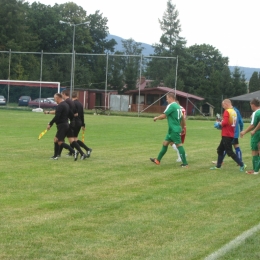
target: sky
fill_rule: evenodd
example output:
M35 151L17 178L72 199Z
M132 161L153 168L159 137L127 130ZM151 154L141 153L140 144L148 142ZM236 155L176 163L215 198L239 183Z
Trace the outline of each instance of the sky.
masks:
M223 56L229 58L229 65L254 68L260 68L259 31L259 16L260 0L254 0L172 0L172 1L179 13L179 18L182 31L180 35L186 39L188 47L195 44L208 44L218 49ZM108 20L107 25L109 29L109 33L120 37L124 39L133 39L137 42L151 44L158 43L162 34L158 20L161 20L167 7L167 0L69 0L37 0L36 2L52 6L56 3L61 4L68 2L73 2L82 7L89 15L95 13L98 9ZM31 0L26 1L30 3L35 2Z

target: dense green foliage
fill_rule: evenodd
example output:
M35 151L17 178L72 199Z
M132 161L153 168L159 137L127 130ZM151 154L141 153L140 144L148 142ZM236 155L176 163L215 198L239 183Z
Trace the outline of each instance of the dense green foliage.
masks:
M223 57L221 53L217 48L207 44L197 45L187 47L185 38L180 36L181 32L181 22L178 18L178 10L171 0L167 2L166 10L159 21L162 32L159 43L154 45L155 51L154 57L169 57L173 59L158 59L140 60L142 51L140 44L131 39L123 40L123 51L114 53L114 48L116 44L115 40L107 40L109 29L107 25L108 19L98 10L92 14L88 14L86 10L72 2L50 6L35 2L31 4L22 0L0 0L0 79L59 81L64 86L69 86L71 81L73 27L75 31L75 69L74 86L81 88L93 88L104 89L107 79L107 87L121 92L136 88L136 81L140 75L140 62L141 66L141 74L154 81L152 86L164 85L173 88L176 83L176 68L177 64L177 89L204 97L206 101L218 107L221 99L246 93L248 88L244 75L238 68L232 74L228 67L228 57ZM259 90L259 75L254 73L249 83L249 91ZM16 96L10 95L10 102L18 99L18 94L15 90ZM0 94L6 94L1 86ZM82 25L86 21L90 22L88 26ZM9 59L11 60L9 72ZM66 22L61 25L60 21ZM43 57L41 65L41 55ZM106 70L108 74L106 79Z

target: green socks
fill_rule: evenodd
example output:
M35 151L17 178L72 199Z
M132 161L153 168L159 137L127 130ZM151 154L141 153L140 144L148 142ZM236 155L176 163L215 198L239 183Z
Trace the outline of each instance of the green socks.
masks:
M183 146L178 146L180 147L177 147L179 151L180 155L181 158L184 165L187 165L188 164L186 160L186 156L185 151Z
M169 146L162 146L161 150L157 158L157 160L161 161L162 158L167 151L168 147Z

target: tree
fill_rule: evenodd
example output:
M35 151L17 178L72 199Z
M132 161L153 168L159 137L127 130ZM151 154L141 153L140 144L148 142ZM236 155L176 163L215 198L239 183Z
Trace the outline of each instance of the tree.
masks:
M33 51L38 44L38 40L37 35L33 34L30 30L27 24L28 14L28 10L29 8L28 3L23 3L23 1L11 0L0 0L0 29L1 33L0 42L0 50L5 51ZM22 78L22 74L30 75L35 74L32 64L35 65L36 61L33 55L22 56L18 55L11 55L11 64L10 79L16 79L17 71L18 67ZM7 79L9 76L9 55L2 55L1 57L0 64L1 78ZM25 67L29 64L28 68Z
M10 49L18 51L28 51L33 50L37 41L37 37L31 33L26 23L27 17L28 3L23 4L23 1L13 0L0 0L0 29L1 33L0 44L0 50L8 50Z
M162 37L161 35L160 41L161 45L155 47L155 54L156 52L161 53L159 52L167 53L167 55L176 55L176 56L181 53L178 52L185 47L186 41L183 37L180 36L181 28L180 21L178 18L179 13L176 9L176 5L173 5L171 0L167 0L167 8L163 15L163 16L162 20L158 19L159 21L160 27L163 32Z
M111 88L118 91L120 94L123 90L124 83L123 78L123 68L125 68L125 63L126 61L124 56L123 58L124 53L122 52L117 52L116 51L115 56L111 56L109 62L110 66L109 67L108 77L109 75L108 81Z
M244 94L247 92L247 88L245 76L243 72L242 73L238 67L235 67L235 68L232 74L232 80L234 91L233 95L236 96Z
M186 66L187 75L184 79L185 89L188 93L191 89L193 94L202 96L210 103L217 108L221 102L221 97L223 94L230 93L232 89L230 71L228 67L228 58L222 56L220 52L215 47L205 44L200 45L194 45L187 48L187 57L185 66Z
M140 43L135 42L132 38L126 40L122 40L123 49L124 55L128 55L125 57L126 63L125 61L125 66L123 70L125 84L126 86L126 90L136 89L136 82L140 72L140 58L143 48Z
M253 72L253 73L249 81L249 92L253 92L259 90L260 90L260 81L258 72Z
M184 67L186 53L185 52L185 48L186 40L180 36L181 31L181 27L180 22L178 18L179 13L178 12L175 5L173 5L171 0L168 0L167 4L167 8L163 15L162 20L159 20L160 27L163 33L160 39L160 43L153 46L155 49L155 56L169 57L173 57L178 58L179 67ZM146 75L150 78L155 80L155 84L159 84L163 82L165 86L174 86L176 78L175 76L176 68L176 59L171 59L169 60L156 58L151 60L148 64ZM184 71L178 71L178 79L177 88L181 90L184 86L183 85L183 78L185 74Z
M107 37L109 32L108 29L107 25L108 19L101 16L103 15L99 13L101 11L96 11L95 13L88 16L88 18L90 21L90 33L93 40L92 52L95 53L100 53L98 54L109 52L114 52L114 47L117 43L114 39L108 40L105 38Z

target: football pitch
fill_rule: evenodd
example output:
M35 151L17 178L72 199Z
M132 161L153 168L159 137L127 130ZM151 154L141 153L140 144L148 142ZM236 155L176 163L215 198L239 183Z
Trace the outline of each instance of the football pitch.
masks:
M25 111L7 110L0 110L1 143L0 164L0 217L0 259L41 259L128 260L137 259L162 260L205 259L260 259L260 230L256 229L243 239L238 240L216 257L212 255L245 232L259 225L260 221L260 188L260 175L249 175L239 171L239 167L227 156L221 170L211 172L212 161L217 159L216 148L220 140L220 132L213 127L214 121L203 121L187 120L187 134L184 146L186 151L189 168L184 170L176 160L176 153L170 146L159 166L150 162L149 157L157 157L167 131L167 120L153 122L152 118L138 117L103 116L85 115L86 128L85 143L93 149L90 159L74 161L71 157L66 157L66 149L57 161L49 159L53 154L53 139L56 132L55 125L38 142L38 136L45 128L53 116ZM250 137L248 133L240 142L244 162L248 165L248 169L252 168L250 145Z

